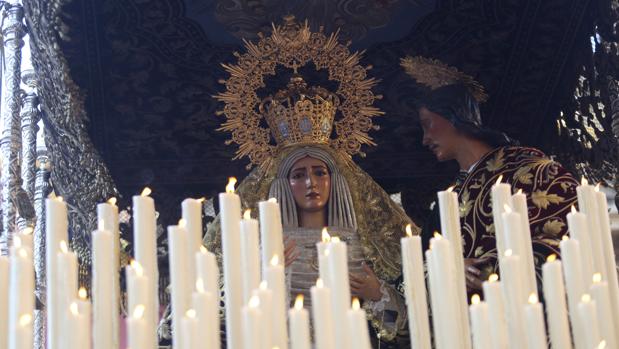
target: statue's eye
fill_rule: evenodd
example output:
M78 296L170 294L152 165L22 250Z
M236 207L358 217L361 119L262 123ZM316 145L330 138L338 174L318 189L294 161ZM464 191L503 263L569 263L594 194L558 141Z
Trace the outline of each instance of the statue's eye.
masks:
M296 172L294 172L291 177L293 179L300 179L304 177L304 172L300 171Z

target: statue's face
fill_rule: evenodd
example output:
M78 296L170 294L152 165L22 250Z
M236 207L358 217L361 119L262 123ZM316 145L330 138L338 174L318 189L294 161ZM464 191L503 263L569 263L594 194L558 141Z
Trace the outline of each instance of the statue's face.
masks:
M450 121L436 113L433 112L424 107L419 109L419 116L420 122L423 132L423 145L427 147L432 151L439 161L445 161L455 159L455 152L459 144L460 134Z
M288 177L291 188L297 207L302 210L313 211L321 210L325 208L329 199L331 183L329 170L323 161L307 156L296 161L292 167Z

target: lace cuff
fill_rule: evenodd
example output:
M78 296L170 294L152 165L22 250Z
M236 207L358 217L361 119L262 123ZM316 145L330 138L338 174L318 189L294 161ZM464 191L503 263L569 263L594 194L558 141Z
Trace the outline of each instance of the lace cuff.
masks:
M380 282L380 291L382 295L381 299L376 301L370 300L365 302L365 309L374 313L379 313L384 311L386 306L391 300L391 295L387 288L386 284L383 280L379 280Z

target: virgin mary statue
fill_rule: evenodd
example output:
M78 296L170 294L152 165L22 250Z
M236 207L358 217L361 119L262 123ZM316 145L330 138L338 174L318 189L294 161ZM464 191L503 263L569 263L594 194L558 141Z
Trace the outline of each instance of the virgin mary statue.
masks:
M398 288L401 272L400 239L404 234L405 225L412 223L405 213L371 177L352 161L352 155L359 154L362 145L374 145L367 132L374 128L372 118L383 113L371 105L377 97L370 91L376 82L365 74L368 68L359 65L360 54L349 52L346 46L338 43L337 34L326 36L321 31L311 32L307 23L301 25L288 16L282 26L274 26L270 37L261 36L259 43L246 43L247 53L238 55L238 64L223 66L232 75L225 81L226 91L214 97L226 104L221 113L227 117L221 129L232 134L231 142L239 144L237 158L247 156L255 167L239 186L237 191L245 208L257 212L258 201L274 198L280 203L284 232L286 263L290 300L300 293L305 295L306 306L312 303L309 291L319 277L316 245L321 239L322 227L328 227L328 232L347 242L351 292L361 300L370 322L375 347L381 342L381 348L400 347L399 341L406 337L407 325L405 301ZM264 87L263 76L276 74L276 66L288 68L292 76L285 88L265 98L258 97L256 90ZM326 70L337 87L334 92L319 86L310 86L298 72L298 68L312 63L319 70ZM221 257L220 221L216 219L207 232L205 239L207 248ZM413 233L419 232L413 223Z

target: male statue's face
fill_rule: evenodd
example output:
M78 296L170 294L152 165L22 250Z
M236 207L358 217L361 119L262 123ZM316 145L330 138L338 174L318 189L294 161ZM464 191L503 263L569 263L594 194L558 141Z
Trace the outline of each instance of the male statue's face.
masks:
M301 210L314 211L318 211L325 208L329 199L331 183L330 182L330 174L326 165L323 161L307 156L295 162L288 176L289 182L296 204Z
M445 161L455 159L455 151L457 148L460 135L452 123L438 114L431 111L424 107L419 109L419 116L420 122L423 132L423 145L427 147L432 151L439 161Z

